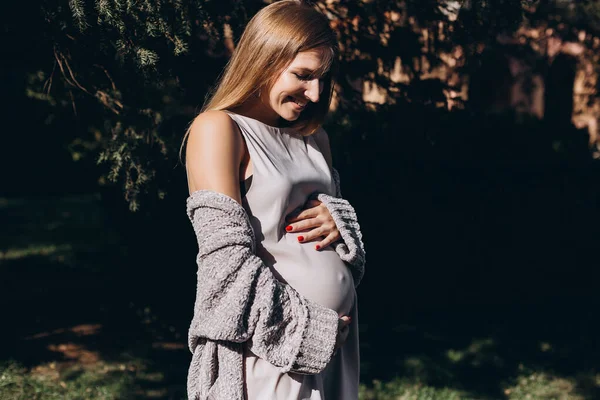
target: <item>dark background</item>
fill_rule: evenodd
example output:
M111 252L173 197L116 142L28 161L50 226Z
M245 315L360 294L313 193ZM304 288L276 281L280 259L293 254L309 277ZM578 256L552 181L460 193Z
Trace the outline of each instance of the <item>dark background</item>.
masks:
M499 92L498 71L485 70L485 61L470 64L472 98L461 108L451 110L432 101L440 92L413 81L392 104L367 105L341 84L339 89L343 100L325 124L331 138L335 165L341 173L343 195L356 207L367 251L366 276L358 289L361 327L362 381L389 380L396 376L417 376L429 385L461 388L478 397L503 398L502 386L527 368L575 378L585 398L600 398L599 387L588 381L598 366L598 311L599 169L587 132L572 125L569 96L554 87L573 89L568 69L552 82L551 61L534 61L547 84L546 114L540 119L506 106L491 113ZM53 103L31 97L27 91L37 70L51 71L54 38L42 16L32 15L33 4L21 4L3 20L3 127L0 224L3 228L0 291L3 315L1 359L18 361L27 368L61 357L48 346L57 341L84 343L85 348L99 352L104 360L121 360L125 354L143 357L166 377L158 386L171 388L169 393L180 393L189 360L184 340L192 314L196 282L195 239L184 209L187 192L184 169L178 161L175 150L193 113L202 103L198 88L207 87L227 57L207 58L200 50L180 63L193 65L206 58L192 89L183 85L179 99L197 98L164 120L157 130L169 143L168 157L147 149L151 165L158 169L155 184L139 194L140 209L133 213L124 197L124 182L104 179L110 166L95 163L103 144L86 148L80 161L73 161L74 140L88 137L105 112L89 99L80 101L74 113L63 84ZM43 230L58 242L74 242L73 264L55 262L40 254L18 258L7 257L9 249L33 243ZM59 329L82 324L103 326L99 335L77 336ZM453 365L446 356L449 349L466 349L482 340L484 344ZM487 41L486 52L472 57L504 57L506 48ZM39 224L50 217L78 229L51 232L47 225ZM370 66L347 61L341 72L351 74ZM178 344L172 352L150 345L157 341ZM101 238L102 247L94 249L88 238ZM539 352L540 343L551 343L551 351ZM248 15L260 5L247 1ZM575 68L582 59L565 57ZM167 194L161 199L154 194L159 190ZM377 12L364 8L356 14ZM557 115L566 107L566 118ZM30 339L44 332L53 334Z

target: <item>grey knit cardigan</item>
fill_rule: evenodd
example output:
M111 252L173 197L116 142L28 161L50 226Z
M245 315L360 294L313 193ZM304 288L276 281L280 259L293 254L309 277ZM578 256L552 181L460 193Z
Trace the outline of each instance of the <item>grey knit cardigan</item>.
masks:
M197 257L197 288L194 312L188 335L188 343L192 356L187 378L187 391L189 400L244 400L243 365L243 348L244 342L254 354L281 368L282 372L292 371L305 374L317 374L325 368L333 355L338 325L338 313L305 298L288 285L277 280L270 269L255 255L256 239L244 207L231 198L215 191L201 190L193 193L187 198L187 213L197 237L199 250ZM364 272L365 254L362 238L354 209L346 200L321 193L314 196L327 206L342 236L342 240L333 245L342 259L347 262L353 274L355 285L359 283ZM338 172L334 171L336 194L340 194Z

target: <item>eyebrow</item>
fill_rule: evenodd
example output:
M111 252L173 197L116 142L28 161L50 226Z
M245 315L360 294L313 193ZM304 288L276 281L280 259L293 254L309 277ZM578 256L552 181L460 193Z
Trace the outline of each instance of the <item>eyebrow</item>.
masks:
M304 72L310 74L312 74L316 72L316 71L313 70L308 68L302 67L296 67L292 69L294 69L298 71Z
M310 76L314 76L319 75L317 76L322 77L324 75L322 71L319 70L321 69L314 70L304 67L295 67L291 69L293 70L307 74Z

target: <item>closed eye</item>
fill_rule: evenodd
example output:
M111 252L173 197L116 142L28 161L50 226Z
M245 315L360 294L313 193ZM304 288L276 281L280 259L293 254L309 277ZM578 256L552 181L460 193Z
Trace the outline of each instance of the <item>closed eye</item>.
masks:
M294 74L297 78L298 79L302 81L307 81L312 79L313 78L309 75L303 75L295 73Z

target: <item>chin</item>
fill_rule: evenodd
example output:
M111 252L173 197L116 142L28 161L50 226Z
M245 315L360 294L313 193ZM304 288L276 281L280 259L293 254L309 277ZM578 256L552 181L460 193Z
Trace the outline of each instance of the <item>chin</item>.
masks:
M288 112L290 113L283 113L279 114L281 118L282 118L287 121L290 122L296 121L300 116L300 113Z

